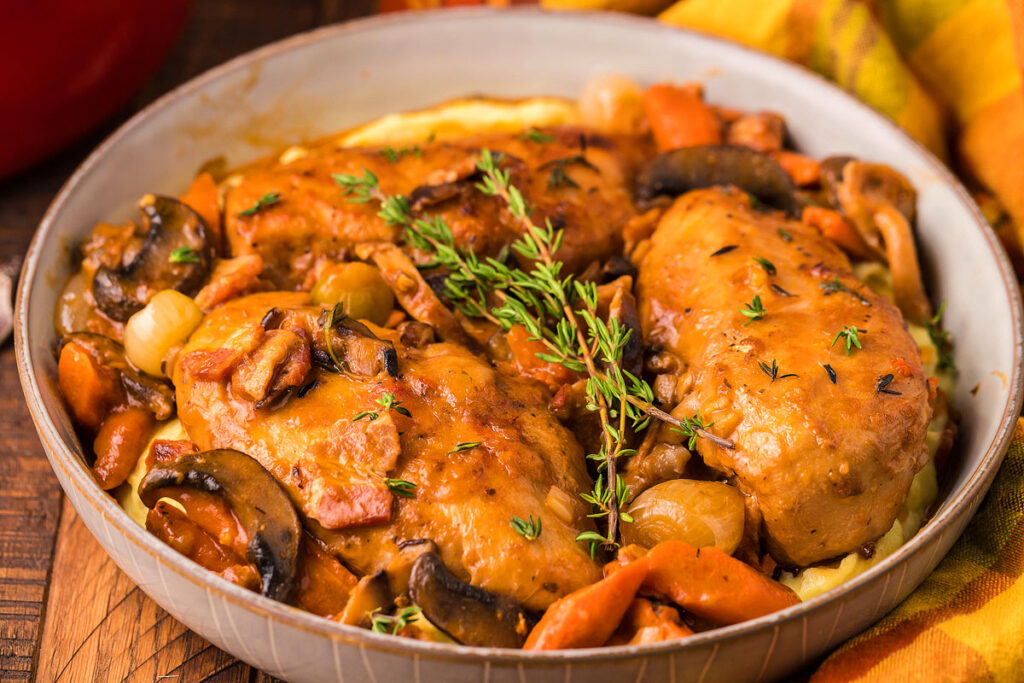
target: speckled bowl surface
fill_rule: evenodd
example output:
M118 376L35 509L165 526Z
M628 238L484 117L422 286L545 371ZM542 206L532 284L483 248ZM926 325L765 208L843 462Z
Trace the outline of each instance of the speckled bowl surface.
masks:
M182 86L134 117L97 149L73 175L50 207L33 241L22 275L16 309L16 352L25 394L53 469L78 513L119 566L165 609L199 634L253 665L290 681L693 681L771 680L785 675L876 621L914 589L943 557L970 519L996 472L1021 406L1021 305L1011 269L995 237L951 173L891 123L815 75L781 61L720 40L621 15L471 9L392 15L330 27L295 37L245 55ZM136 198L147 192L180 193L202 161L223 154L233 164L385 114L472 93L512 96L540 94L575 95L588 76L618 72L648 84L663 79L704 81L710 101L747 109L772 109L786 115L796 146L814 156L845 153L893 165L907 175L919 191L918 236L933 298L949 302L945 320L954 337L960 376L955 402L963 417L956 452L959 464L941 507L920 533L892 556L837 590L774 615L670 643L544 653L464 647L404 640L336 624L238 588L186 560L135 524L92 480L56 386L54 308L60 288L70 270L69 247L98 221L129 219Z

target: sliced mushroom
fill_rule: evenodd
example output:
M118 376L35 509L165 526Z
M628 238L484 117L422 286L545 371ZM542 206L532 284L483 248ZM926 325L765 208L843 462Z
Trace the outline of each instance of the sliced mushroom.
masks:
M409 581L410 596L432 623L463 644L482 646L520 648L524 644L530 625L528 615L516 601L509 597L497 595L462 582L447 569L435 552L425 552L414 562Z
M128 362L123 345L104 335L86 332L76 332L62 338L61 345L72 342L88 351L96 363L113 371L118 375L121 384L127 394L139 404L151 412L159 420L169 419L175 410L175 395L173 386L168 382L144 373Z
M839 208L854 224L867 244L884 254L883 237L874 218L876 212L890 206L900 212L908 222L912 223L916 213L916 192L907 178L887 165L870 163L848 158L837 157L822 181ZM844 159L837 175L834 170Z
M147 195L138 203L147 232L143 246L128 264L116 269L101 265L97 270L92 285L94 298L99 309L110 318L123 323L133 314L144 307L153 295L164 289L174 289L192 297L200 290L212 266L214 251L207 226L198 214L179 200L163 196Z
M892 273L894 298L901 311L908 320L918 322L931 317L931 307L924 290L914 238L912 225L916 212L916 191L907 178L890 166L839 157L829 161L828 172L823 175L823 181L833 201L856 228L863 241L880 256L884 255Z
M386 572L382 570L371 575L363 576L352 591L339 619L341 623L364 627L369 627L371 623L370 615L377 611L386 611L392 608L393 602L393 597Z
M285 602L293 589L297 568L298 551L302 532L299 517L288 495L273 476L252 457L235 450L221 449L198 453L186 454L173 462L154 466L139 485L139 496L146 506L152 508L162 496L161 490L168 487L186 487L224 495L248 535L247 560L256 566L261 578L261 594Z
M333 309L325 309L319 320L321 333L313 335L313 356L318 365L366 377L372 377L384 372L393 377L397 377L398 371L397 353L392 343L379 338L364 324L341 313L338 305Z
M799 209L795 196L796 188L788 174L770 156L746 147L730 145L702 145L675 149L656 156L643 167L637 179L636 196L642 206L648 205L659 195L675 196L694 189L723 185L733 185L753 195L763 202L783 210L794 217Z
M313 364L332 372L344 372L364 377L373 377L384 371L394 377L398 374L397 354L393 344L376 336L364 323L343 314L341 304L330 308L271 308L261 320L261 327L267 332L278 329L307 332L311 339L311 352Z

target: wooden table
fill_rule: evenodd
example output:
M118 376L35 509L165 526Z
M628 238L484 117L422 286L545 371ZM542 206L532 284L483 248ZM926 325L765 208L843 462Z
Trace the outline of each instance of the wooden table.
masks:
M164 681L173 683L265 681L273 680L207 643L177 622L140 591L109 559L65 500L44 455L27 410L17 376L11 342L0 348L0 681ZM53 196L83 157L120 123L150 101L188 79L236 55L297 32L372 13L377 0L197 0L184 33L170 57L141 94L103 128L51 161L0 185L0 257L24 252L38 223Z

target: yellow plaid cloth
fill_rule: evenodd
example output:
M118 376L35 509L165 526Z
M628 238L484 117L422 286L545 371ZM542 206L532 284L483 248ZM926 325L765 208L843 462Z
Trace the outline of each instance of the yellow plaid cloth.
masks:
M942 563L912 595L875 626L846 643L826 660L810 681L824 683L875 681L908 681L932 683L938 681L973 681L1014 682L1024 680L1024 420L1019 421L1002 468L977 515Z
M891 118L954 167L971 187L997 196L999 204L979 199L1022 273L1024 264L1020 246L1024 241L1024 94L1021 65L1024 60L1024 0L677 0L539 0L544 7L572 9L607 9L658 15L662 21L730 38L803 64L829 78ZM883 620L833 653L812 677L812 683L879 681L1024 681L1024 424L1021 420L994 487L959 542L924 584ZM525 4L532 0L380 0L382 10L474 4Z

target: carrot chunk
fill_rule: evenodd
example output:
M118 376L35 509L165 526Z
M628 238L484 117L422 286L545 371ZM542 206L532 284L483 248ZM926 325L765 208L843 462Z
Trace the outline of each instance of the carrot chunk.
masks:
M94 474L101 487L105 490L115 488L125 481L140 457L149 438L153 425L153 414L142 408L130 407L118 412L110 414L102 423L94 443L94 450L96 457L93 467Z
M838 212L827 208L811 206L807 206L803 210L801 218L802 222L818 228L824 236L834 242L845 251L853 256L864 260L868 260L874 257L874 253L861 237L852 223Z
M712 108L703 102L699 87L681 87L668 84L658 84L646 89L643 98L646 114L659 151L666 151L682 147L709 144L720 144L722 140L722 125Z
M223 253L221 218L219 204L219 195L217 185L210 174L205 172L196 177L186 193L181 197L181 201L198 213L205 223L210 231L210 238L218 254Z
M578 590L562 598L551 605L537 625L530 633L524 646L524 650L543 650L594 647L604 644L616 629L634 599L636 592L646 576L647 562L641 558L595 583Z
M798 186L804 186L816 183L820 178L820 163L814 159L788 150L778 150L771 153L773 158L787 173Z
M120 398L120 386L117 375L112 371L97 364L87 350L74 343L68 343L62 348L58 362L58 385L70 408L72 415L77 423L93 431L99 428L107 413Z
M789 588L763 575L756 569L713 547L696 548L680 541L667 541L659 544L637 563L646 560L647 567L643 588L676 603L697 616L722 625L737 623L777 611L798 603L800 599Z

